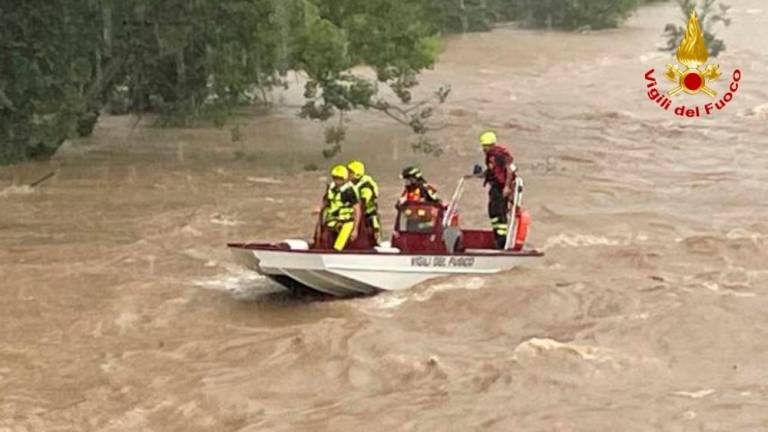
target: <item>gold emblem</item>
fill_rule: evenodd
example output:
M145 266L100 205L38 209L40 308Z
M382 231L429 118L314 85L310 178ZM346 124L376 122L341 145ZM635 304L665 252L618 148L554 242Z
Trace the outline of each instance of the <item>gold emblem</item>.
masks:
M699 23L695 10L691 14L685 35L677 51L677 61L687 68L683 71L676 65L667 64L666 76L669 80L677 82L678 86L667 93L671 97L683 92L693 95L697 93L702 92L714 98L718 94L707 86L707 81L717 80L720 76L719 65L714 64L706 65L702 71L701 67L708 61L708 51L702 30Z

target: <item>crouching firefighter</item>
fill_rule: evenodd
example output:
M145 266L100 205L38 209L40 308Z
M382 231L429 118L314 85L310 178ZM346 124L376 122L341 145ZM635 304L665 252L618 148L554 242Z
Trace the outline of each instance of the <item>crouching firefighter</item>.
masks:
M367 226L371 229L374 239L374 243L378 244L380 240L381 224L378 209L378 201L379 191L378 186L372 177L366 174L365 170L365 166L362 161L352 160L347 165L350 175L350 179L355 188L360 199Z
M480 143L485 156L485 170L478 170L484 178L484 185L489 185L488 213L494 235L496 249L504 249L507 241L509 222L510 201L514 200L515 189L513 185L516 177L516 169L513 163L514 159L507 148L497 143L497 135L490 130L480 135Z
M436 188L427 182L419 168L414 166L410 166L403 169L400 177L404 182L404 188L400 198L396 205L397 210L406 203L411 202L436 203L442 203Z
M331 171L332 181L329 185L323 199L322 220L325 227L332 235L333 248L338 251L344 250L349 242L353 242L357 239L359 227L362 219L362 211L358 194L354 186L349 180L349 171L344 165L336 165Z
M398 211L402 211L404 207L405 225L406 230L412 232L427 232L432 230L437 222L433 213L428 213L426 209L416 209L415 211L407 207L409 204L420 203L433 203L445 207L438 194L436 188L426 181L419 167L409 166L402 171L401 176L404 182L404 188L400 198L395 206Z

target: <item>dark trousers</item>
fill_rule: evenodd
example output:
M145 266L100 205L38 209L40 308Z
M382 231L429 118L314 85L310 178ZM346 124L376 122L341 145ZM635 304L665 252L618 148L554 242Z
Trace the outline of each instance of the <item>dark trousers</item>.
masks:
M503 195L503 187L495 184L493 184L489 192L488 213L495 239L495 245L497 249L503 249L505 245L508 232L508 225L509 201Z
M379 216L377 213L366 215L366 222L373 236L374 244L378 244L379 240L380 240L381 224Z

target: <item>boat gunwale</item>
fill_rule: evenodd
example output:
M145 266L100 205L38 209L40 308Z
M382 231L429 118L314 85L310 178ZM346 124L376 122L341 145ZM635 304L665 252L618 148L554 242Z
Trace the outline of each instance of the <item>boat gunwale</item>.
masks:
M457 252L453 253L449 252L399 252L395 253L385 252L379 252L375 250L348 250L340 251L321 249L298 250L281 247L273 243L228 243L227 246L234 249L280 252L299 254L339 255L344 256L348 255L393 256L448 256L471 257L543 257L544 253L537 250L510 251L502 252L478 253Z

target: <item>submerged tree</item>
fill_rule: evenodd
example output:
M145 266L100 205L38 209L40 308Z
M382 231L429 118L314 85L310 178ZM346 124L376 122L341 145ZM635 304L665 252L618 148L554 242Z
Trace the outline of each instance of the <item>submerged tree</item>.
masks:
M375 109L391 113L378 96L378 85L390 86L406 104L419 72L433 64L438 54L437 25L428 12L427 0L182 0L54 0L43 5L20 2L10 10L0 9L0 101L0 162L49 157L69 137L89 133L108 98L118 95L124 100L125 108L132 113L159 112L179 125L207 110L219 110L224 118L232 108L242 103L265 98L272 87L285 85L288 71L303 72L308 78L306 93L308 102L301 113L317 119L357 109ZM351 72L359 64L375 69L376 79L371 80ZM422 130L415 120L412 129Z
M683 15L683 24L667 24L664 31L664 35L667 39L667 44L659 50L671 52L676 50L685 35L686 25L692 11L696 11L704 36L710 57L717 57L720 53L726 49L724 41L716 36L714 29L719 22L725 26L729 26L731 22L728 13L730 6L721 3L717 4L717 0L704 0L700 2L696 0L677 0Z
M29 159L50 157L67 137L89 134L95 122L99 99L110 72L100 68L99 9L91 3L71 0L60 0L44 3L17 2L12 9L0 9L0 83L0 163Z
M338 114L338 124L327 129L326 142L330 147L325 149L324 155L330 157L338 152L346 130L344 123L345 113L356 109L377 110L411 128L415 133L423 135L427 130L426 123L431 114L433 103L443 103L449 92L445 89L437 90L435 98L413 101L412 89L418 85L417 75L420 71L432 66L438 54L439 42L435 36L436 30L421 4L415 2L382 0L328 0L319 2L316 9L309 9L307 32L298 39L296 54L297 69L304 71L310 77L304 89L307 102L300 113L303 117L325 121ZM376 79L369 79L350 71L356 65L365 65L373 69ZM379 85L388 86L399 100L399 104L389 102L379 95Z
M514 20L527 27L570 30L583 29L600 29L617 27L641 4L642 0L430 0L431 10L444 31L451 32L461 32L490 30L495 23Z
M442 30L449 33L460 33L491 30L495 23L512 18L511 14L514 9L514 0L428 0L428 7L431 15Z
M447 86L436 89L423 99L415 97L419 73L433 65L438 55L440 32L486 30L498 21L517 17L531 25L570 29L588 26L595 28L618 26L639 0L119 0L53 0L46 2L6 2L0 5L0 138L0 163L50 157L68 137L89 134L108 101L117 112L159 113L167 125L187 125L192 118L213 115L221 124L238 105L268 99L271 88L288 85L287 74L293 70L306 78L305 102L300 115L321 121L338 120L326 133L326 156L338 152L346 132L345 120L351 110L375 110L414 130L420 137L418 150L435 150L424 138L435 106L445 101L451 89ZM360 74L360 65L374 71ZM396 96L384 98L385 88Z
M581 28L600 29L618 27L639 5L639 0L516 0L515 5L517 18L525 25L532 27L540 27L573 30Z

